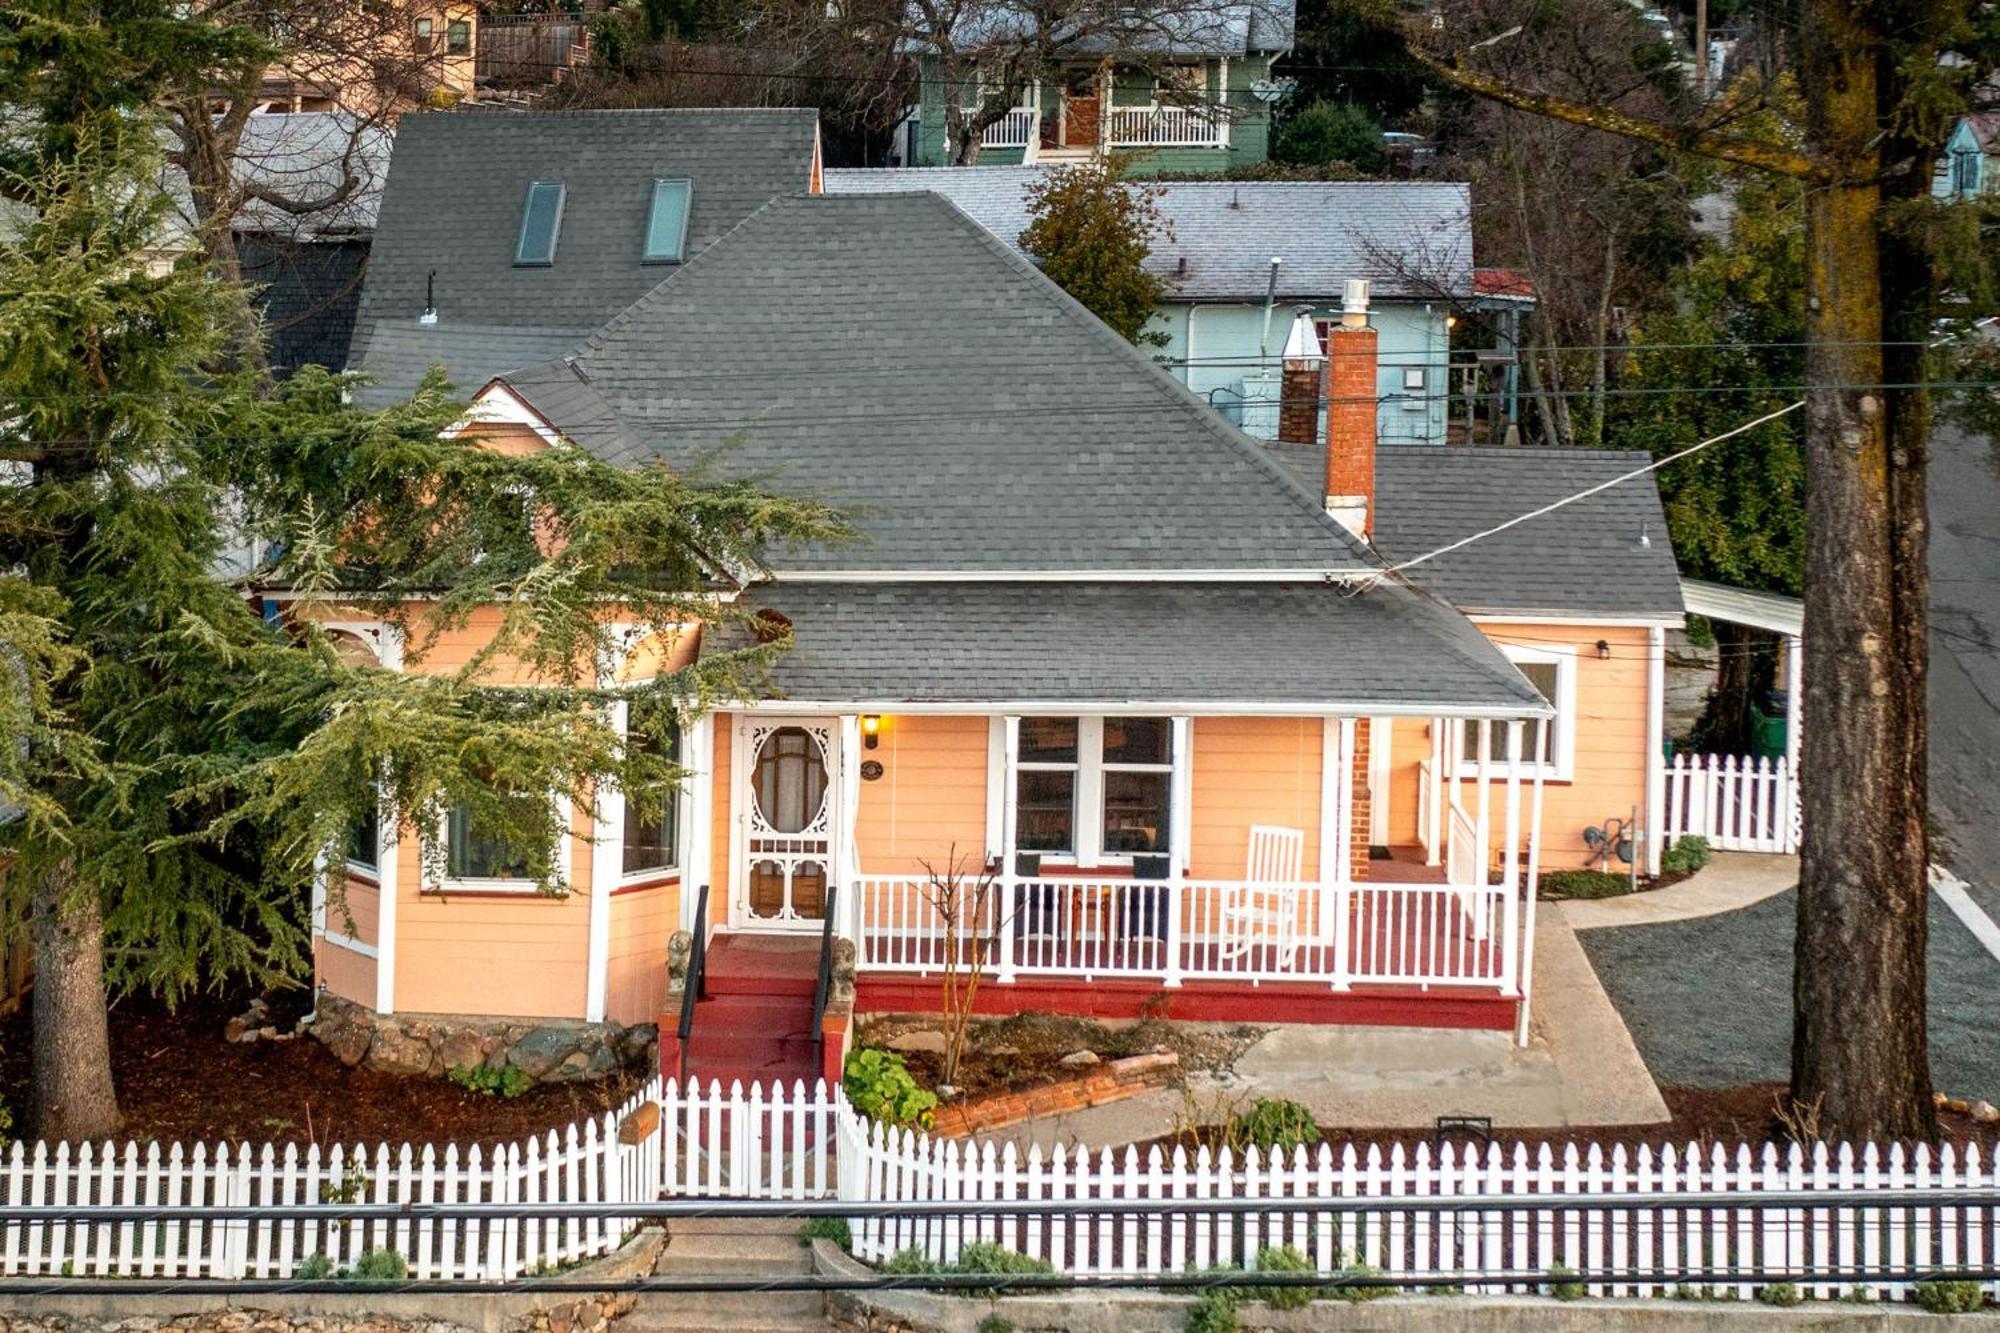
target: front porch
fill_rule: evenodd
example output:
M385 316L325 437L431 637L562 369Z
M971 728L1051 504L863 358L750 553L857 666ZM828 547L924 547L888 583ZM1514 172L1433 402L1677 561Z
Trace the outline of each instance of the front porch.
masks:
M1051 718L931 714L774 717L751 712L705 718L693 752L715 756L710 782L697 777L695 805L712 807L713 848L694 850L716 886L710 924L730 937L792 933L814 949L831 901L831 936L854 942L858 1012L934 1011L946 972L981 974L976 1008L993 1014L1033 1009L1086 1015L1515 1028L1530 981L1541 782L1535 764L1488 764L1485 782L1432 780L1420 797L1419 844L1373 844L1374 747L1391 745L1395 719L1350 717ZM1428 718L1439 744L1483 744L1486 754L1533 754L1535 722Z
M1085 66L1059 82L1030 85L1022 101L981 133L982 150L1020 151L1022 162L1057 161L1108 151L1162 148L1229 148L1231 127L1224 111L1229 62L1217 61L1207 65L1191 65L1173 87L1148 76L1140 87L1108 66ZM968 117L979 108L966 106Z

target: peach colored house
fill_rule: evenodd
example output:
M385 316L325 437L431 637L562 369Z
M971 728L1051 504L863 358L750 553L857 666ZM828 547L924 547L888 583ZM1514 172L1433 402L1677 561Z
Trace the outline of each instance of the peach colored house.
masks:
M770 694L687 717L679 756L693 774L666 828L631 828L615 791L572 813L565 895L549 896L510 876L472 826L385 831L319 938L321 984L382 1014L478 1014L632 1024L666 1006L669 939L682 930L708 943L708 992L693 1008L687 1071L705 1076L795 1074L811 1056L811 986L823 936L854 942L859 1011L932 1007L946 939L939 878L984 885L957 932L986 942L985 1008L1515 1027L1530 975L1539 769L1491 757L1529 752L1549 706L1505 655L1458 611L1404 581L1278 463L941 198L915 194L774 199L568 354L496 376L478 395L479 432L497 448L583 448L607 457L738 468L840 505L862 534L842 547L777 550L730 594L794 630ZM1435 858L1410 835L1374 852L1376 757L1424 730L1485 746L1487 781L1458 783ZM1373 422L1370 406L1334 416L1328 459L1363 459L1342 506L1367 511L1373 449L1339 434ZM671 643L642 645L624 671L648 676L704 646L693 626ZM1335 343L1372 356L1374 333L1358 308ZM395 667L399 649L380 628L353 624L358 642Z

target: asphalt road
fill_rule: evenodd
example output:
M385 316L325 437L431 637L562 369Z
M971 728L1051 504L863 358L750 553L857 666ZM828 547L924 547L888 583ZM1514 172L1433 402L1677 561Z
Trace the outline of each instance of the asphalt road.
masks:
M1985 438L1948 426L1935 432L1930 471L1932 592L1931 615L1931 804L1939 841L1936 855L1968 883L1970 893L1990 915L2000 920L2000 450Z

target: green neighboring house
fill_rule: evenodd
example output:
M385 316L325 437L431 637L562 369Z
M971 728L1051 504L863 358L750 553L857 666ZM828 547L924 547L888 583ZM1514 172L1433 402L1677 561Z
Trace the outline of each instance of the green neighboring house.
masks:
M1179 38L1154 37L1167 48L1138 53L1079 49L1029 89L1007 116L984 131L978 162L983 165L1016 165L1080 160L1108 150L1134 156L1133 176L1169 172L1217 172L1268 160L1272 107L1279 94L1272 64L1292 47L1294 23L1293 0L1251 0L1220 4ZM946 105L953 96L968 110L981 101L978 85L945 77L939 56L919 55L920 97L898 131L892 164L908 166L949 165Z
M2000 191L2000 113L1987 112L1964 116L1959 119L1934 171L1933 195L1944 200L1969 200Z

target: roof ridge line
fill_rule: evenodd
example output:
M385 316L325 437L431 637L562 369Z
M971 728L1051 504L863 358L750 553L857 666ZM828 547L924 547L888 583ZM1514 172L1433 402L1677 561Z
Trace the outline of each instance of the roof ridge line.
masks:
M958 225L970 232L978 242L999 255L1017 275L1044 284L1056 295L1056 307L1087 330L1088 334L1144 368L1147 380L1166 400L1191 409L1190 415L1206 431L1234 449L1265 476L1273 480L1347 549L1350 556L1369 566L1387 564L1372 547L1358 539L1326 511L1322 499L1313 497L1273 459L1269 458L1258 443L1229 424L1151 358L1122 337L1028 261L1023 254L1000 239L945 196L934 192L920 192L934 199Z

